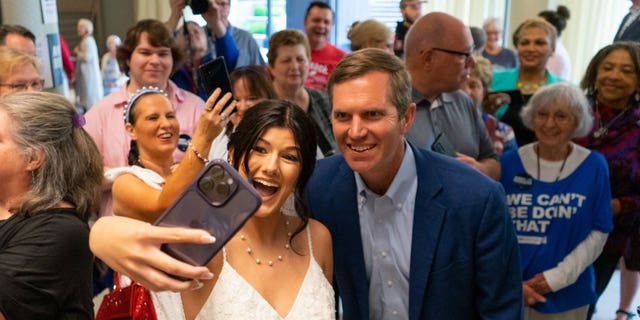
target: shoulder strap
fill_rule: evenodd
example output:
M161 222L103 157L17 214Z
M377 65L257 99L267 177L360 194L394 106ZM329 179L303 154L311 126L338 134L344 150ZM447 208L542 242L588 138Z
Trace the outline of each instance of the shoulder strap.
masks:
M307 234L308 242L309 251L313 258L313 248L311 238L311 234L309 225L307 223L306 230Z

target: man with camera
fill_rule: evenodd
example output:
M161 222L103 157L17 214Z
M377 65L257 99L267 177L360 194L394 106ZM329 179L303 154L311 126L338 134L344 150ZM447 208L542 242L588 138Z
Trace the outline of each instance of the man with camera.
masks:
M239 55L235 67L250 65L266 65L260 52L259 47L251 34L247 31L231 25L228 20L228 16L230 11L230 0L170 0L171 13L170 17L166 24L170 28L174 31L182 15L182 10L187 4L191 7L194 14L201 14L207 23L207 30L208 48L212 53L214 57L218 55L215 46L216 41L223 38L227 32L231 35L239 52Z

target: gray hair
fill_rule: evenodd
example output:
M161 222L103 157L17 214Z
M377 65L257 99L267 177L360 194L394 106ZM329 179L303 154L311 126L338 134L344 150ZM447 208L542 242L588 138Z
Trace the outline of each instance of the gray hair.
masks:
M524 125L528 128L533 130L533 121L536 114L542 108L562 102L566 103L571 113L576 120L577 125L572 135L572 138L578 137L582 137L588 134L592 128L593 122L593 118L591 108L583 92L577 87L568 83L556 83L541 88L533 95L525 107L521 110L521 117Z
M484 21L482 27L484 29L486 29L490 27L493 27L502 32L502 23L499 18L495 17L490 17L485 20Z
M118 35L112 34L113 35L109 35L106 40L106 44L108 45L109 41L113 41L116 46L120 46L122 43L121 39Z
M6 112L11 122L9 132L17 147L18 152L26 156L41 152L43 156L43 161L39 168L32 171L32 183L23 203L17 208L8 208L15 214L29 216L55 207L63 200L73 204L79 217L86 221L90 214L98 212L103 174L103 162L99 151L92 138L81 127L84 123L71 103L65 98L57 94L42 92L20 92L0 98L0 111Z

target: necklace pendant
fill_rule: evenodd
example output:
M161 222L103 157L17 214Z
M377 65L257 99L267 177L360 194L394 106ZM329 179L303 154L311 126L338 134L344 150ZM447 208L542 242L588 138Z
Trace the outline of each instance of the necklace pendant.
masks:
M608 132L608 129L605 127L601 127L593 133L594 138L600 138L606 136Z

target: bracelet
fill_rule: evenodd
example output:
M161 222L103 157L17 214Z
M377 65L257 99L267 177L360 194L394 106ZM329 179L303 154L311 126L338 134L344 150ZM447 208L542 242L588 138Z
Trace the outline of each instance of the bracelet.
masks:
M199 159L205 164L206 164L210 161L205 157L198 151L196 149L191 142L189 142L189 146L196 156Z

